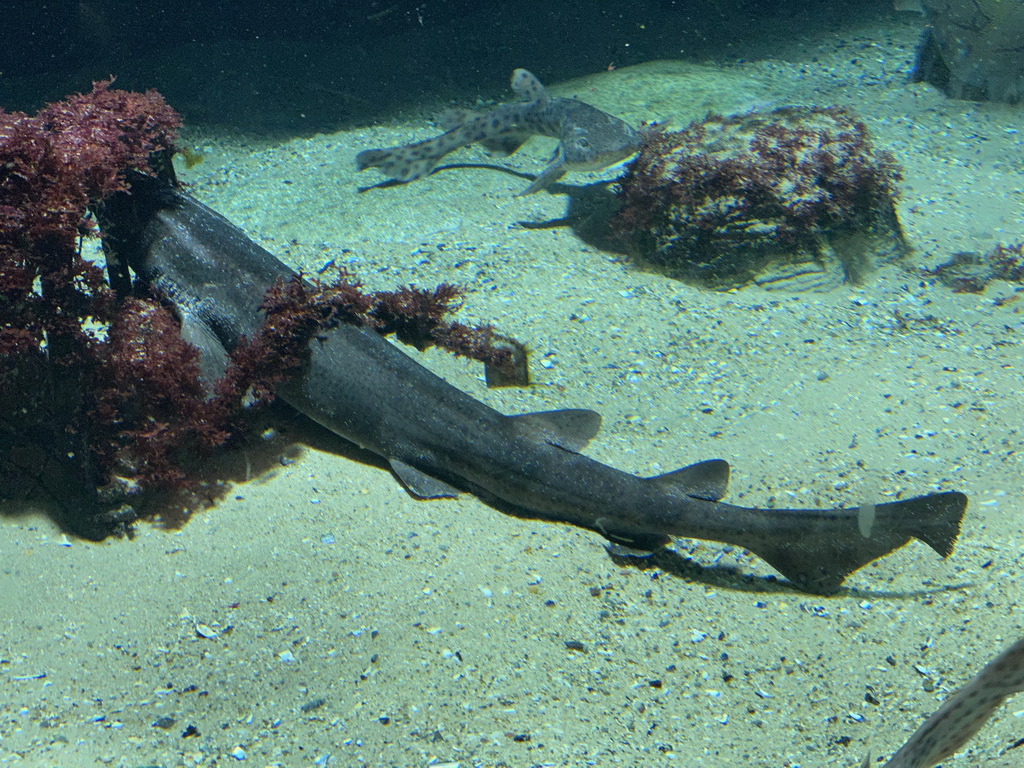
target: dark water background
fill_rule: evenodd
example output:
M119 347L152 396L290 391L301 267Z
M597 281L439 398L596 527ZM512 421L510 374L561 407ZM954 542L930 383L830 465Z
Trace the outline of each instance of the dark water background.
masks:
M188 0L166 3L121 0L51 0L41 3L19 1L4 11L0 43L0 107L29 111L72 92L87 89L90 81L115 75L120 89L157 88L191 122L214 123L239 130L301 135L372 123L414 104L422 110L424 96L442 103L459 100L506 98L508 73L515 67L528 67L545 82L557 82L591 72L663 58L722 63L779 55L798 38L843 28L894 13L888 0L841 3L812 0L717 0L640 0L629 2L525 0L513 3L466 0L321 0L299 3Z

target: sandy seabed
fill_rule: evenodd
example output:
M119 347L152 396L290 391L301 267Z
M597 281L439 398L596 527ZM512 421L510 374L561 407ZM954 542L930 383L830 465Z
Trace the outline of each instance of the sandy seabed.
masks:
M37 766L541 766L856 766L866 752L888 757L944 698L1024 630L1021 416L1024 320L1013 284L994 283L984 295L958 294L922 278L919 268L1022 238L1021 109L950 101L928 86L907 84L916 36L909 26L863 28L794 48L787 57L724 68L658 61L554 87L633 121L670 119L677 127L704 114L786 102L849 106L905 168L899 215L914 253L864 284L821 294L703 291L635 267L585 244L562 220L576 189L616 175L571 176L553 193L516 198L528 175L541 171L552 145L539 139L505 162L470 148L450 160L493 167L449 168L409 185L359 191L381 177L353 172L355 152L435 135L428 123L355 130L253 150L223 135L204 136L207 160L188 175L194 193L287 262L310 272L337 258L373 289L453 281L469 289L460 319L490 323L530 345L533 387L487 391L480 367L433 351L417 357L459 387L508 414L581 406L602 413L605 427L586 453L623 470L646 476L717 456L734 466L728 501L747 506L845 506L942 490L963 490L971 499L957 551L945 562L917 541L854 574L840 594L826 598L795 592L752 556L708 542L678 542L690 565L675 574L614 564L596 535L569 527L508 517L473 499L413 501L387 471L297 419L284 419L254 465L266 469L175 532L143 523L135 539L95 544L65 538L44 518L10 515L0 526L0 594L6 619L0 626L0 765ZM1015 765L1024 701L1007 704L951 766Z

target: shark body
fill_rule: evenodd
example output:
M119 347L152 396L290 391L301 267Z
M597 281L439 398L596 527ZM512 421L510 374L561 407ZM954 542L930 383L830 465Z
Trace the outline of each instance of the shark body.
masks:
M834 593L848 574L917 537L943 556L950 555L968 499L958 492L943 493L876 505L866 530L863 510L750 509L723 503L730 469L726 461L711 460L655 477L638 478L578 453L598 431L600 415L581 409L508 417L447 383L371 329L343 322L310 342L308 356L299 372L278 387L277 394L289 404L342 437L385 458L406 488L417 497L451 496L469 490L505 512L582 526L629 547L654 550L678 536L724 542L754 551L804 591ZM227 352L259 330L264 292L277 280L295 277L292 271L217 213L163 182L137 174L131 177L132 194L115 197L101 214L101 227L117 261L125 262L179 312L184 338L199 347L208 383L224 370Z
M357 169L378 168L393 180L407 182L428 175L446 155L459 148L478 142L493 151L511 154L534 134L560 139L553 161L520 195L527 195L541 190L558 180L568 171L587 171L600 169L624 160L639 149L641 135L624 121L579 100L549 96L537 78L525 69L515 69L512 78L512 89L523 100L506 104L481 113L452 112L442 119L442 126L448 129L441 136L407 145L361 151L356 158Z

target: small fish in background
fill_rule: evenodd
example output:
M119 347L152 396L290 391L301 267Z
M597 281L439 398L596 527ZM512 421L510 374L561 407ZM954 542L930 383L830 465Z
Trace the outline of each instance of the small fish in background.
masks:
M1024 639L1020 639L990 662L969 682L957 691L933 714L922 725L886 764L883 768L930 768L956 752L977 733L1006 698L1024 690ZM862 763L861 768L869 768L870 754Z
M527 70L519 68L513 71L512 88L523 100L502 105L484 112L450 111L440 121L446 132L438 137L403 146L365 150L356 155L356 164L359 171L375 166L395 181L408 182L429 174L444 156L457 149L478 142L489 150L508 155L513 153L531 136L540 135L558 138L560 142L549 166L519 196L535 193L557 181L568 171L589 171L601 169L626 159L638 150L641 138L639 132L623 121L579 100L549 96L538 79Z

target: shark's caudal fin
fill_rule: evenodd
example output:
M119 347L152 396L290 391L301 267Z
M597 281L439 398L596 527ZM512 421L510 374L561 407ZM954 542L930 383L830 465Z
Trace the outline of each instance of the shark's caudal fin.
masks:
M948 492L860 508L826 511L815 517L806 510L770 510L771 514L784 516L790 514L807 519L806 529L796 536L790 526L780 526L780 535L773 536L761 530L742 544L775 568L802 591L827 594L836 592L847 576L870 562L903 546L912 538L920 539L943 557L950 555L960 530L961 520L967 505L967 496L957 492Z
M372 167L378 168L394 181L407 182L429 175L444 156L457 148L479 141L492 151L510 154L518 149L535 131L526 129L515 131L498 118L499 109L484 113L474 113L464 110L449 110L438 119L446 132L441 136L407 145L365 150L356 155L356 165L358 172ZM525 69L515 69L512 78L512 89L525 101L543 104L547 98L545 90L537 78ZM546 183L552 183L556 178L549 178Z

